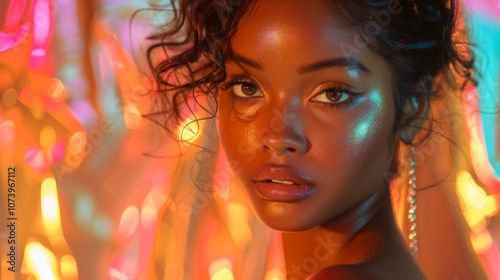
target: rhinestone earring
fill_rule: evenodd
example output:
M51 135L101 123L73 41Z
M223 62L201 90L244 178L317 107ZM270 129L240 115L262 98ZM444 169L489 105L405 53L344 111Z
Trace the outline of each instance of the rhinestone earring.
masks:
M409 247L410 245L410 252L415 259L418 251L417 240L417 217L416 212L417 208L416 201L417 188L416 184L415 151L415 147L411 145L410 154L410 169L408 173L409 176L407 202L409 203L408 218L409 223L410 227L410 232L408 236L410 242Z

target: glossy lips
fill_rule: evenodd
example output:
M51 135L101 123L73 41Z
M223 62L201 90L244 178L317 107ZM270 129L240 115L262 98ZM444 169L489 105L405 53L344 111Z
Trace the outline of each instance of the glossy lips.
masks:
M257 170L253 178L253 182L257 193L266 200L281 202L292 202L301 200L310 196L314 193L313 183L303 178L287 167L280 167L272 165L266 165Z

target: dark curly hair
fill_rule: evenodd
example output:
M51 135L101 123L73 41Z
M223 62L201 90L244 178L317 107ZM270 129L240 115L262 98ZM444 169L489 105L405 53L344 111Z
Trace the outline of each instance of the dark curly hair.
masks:
M362 47L368 47L388 61L397 73L394 96L396 107L396 130L403 119L412 117L403 115L403 106L410 96L429 99L440 94L444 85L455 89L464 87L469 83L475 83L473 68L473 58L466 42L460 34L465 36L463 30L457 30L457 3L452 0L371 0L337 1L323 0L337 16L341 16L359 32L360 40L344 48L346 52L353 52ZM225 80L226 74L224 59L228 51L228 43L239 21L252 7L256 0L172 0L168 7L162 7L172 11L172 18L155 34L148 38L157 42L148 49L148 61L158 86L156 92L161 102L155 103L160 106L146 117L169 129L172 121L181 120L180 106L197 92L215 97L217 85ZM152 55L156 49L161 49L167 57L156 64ZM209 118L215 116L215 109L204 108ZM158 120L157 116L165 117Z

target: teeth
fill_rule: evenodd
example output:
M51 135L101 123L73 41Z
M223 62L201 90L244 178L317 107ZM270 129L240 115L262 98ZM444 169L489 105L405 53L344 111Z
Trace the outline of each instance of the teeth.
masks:
M273 179L272 178L271 182L276 183L282 184L286 184L291 185L295 183L288 181L284 181Z

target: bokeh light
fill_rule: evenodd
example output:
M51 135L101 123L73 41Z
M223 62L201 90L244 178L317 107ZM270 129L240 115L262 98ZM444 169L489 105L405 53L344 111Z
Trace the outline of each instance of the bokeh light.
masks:
M14 122L10 120L7 120L0 125L0 138L4 143L10 142L15 138L16 132L16 127Z
M213 280L232 280L234 279L232 271L232 268L231 261L227 259L223 258L213 261L209 268L210 279Z
M56 259L53 253L41 244L34 241L27 244L25 248L25 253L27 266L29 270L37 279L44 280L54 280L59 279L57 272Z
M62 279L67 280L74 280L78 279L78 270L76 261L73 256L68 254L69 255L64 255L61 259L61 263L60 261Z

